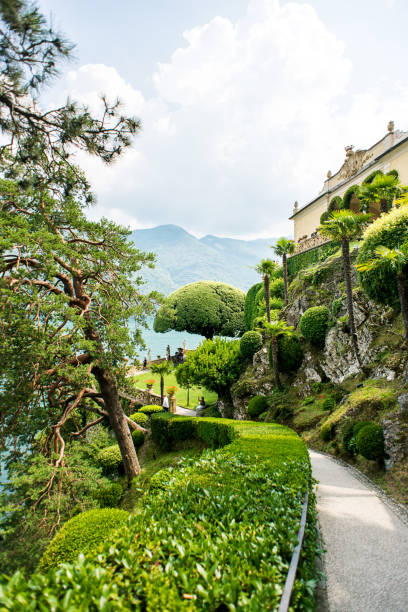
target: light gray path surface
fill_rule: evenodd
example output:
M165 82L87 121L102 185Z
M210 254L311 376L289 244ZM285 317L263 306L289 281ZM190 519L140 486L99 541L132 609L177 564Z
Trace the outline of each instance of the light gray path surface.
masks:
M320 482L317 491L319 522L326 552L324 556L324 570L326 574L328 603L330 612L408 612L408 527L397 514L377 496L375 492L355 476L352 472L329 457L309 450L312 464L314 478Z
M192 410L177 406L176 410L176 414L186 416L196 416L196 410Z

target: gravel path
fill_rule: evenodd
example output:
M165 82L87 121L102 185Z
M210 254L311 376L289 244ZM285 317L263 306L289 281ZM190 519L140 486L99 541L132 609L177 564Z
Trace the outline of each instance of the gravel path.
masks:
M196 410L187 409L179 406L177 406L176 410L176 414L186 416L196 416Z
M376 495L375 491L354 473L331 458L310 450L314 478L320 482L317 489L319 524L326 551L323 562L326 576L328 606L331 612L408 612L408 527L401 516Z

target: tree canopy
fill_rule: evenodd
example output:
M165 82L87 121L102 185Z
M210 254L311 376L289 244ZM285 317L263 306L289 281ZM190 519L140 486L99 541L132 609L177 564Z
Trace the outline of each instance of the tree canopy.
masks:
M234 337L240 335L244 330L244 306L245 294L239 289L223 283L207 281L200 281L183 286L169 295L157 313L154 322L154 331L161 333L171 330L184 331L201 335L207 338L211 338L215 335Z

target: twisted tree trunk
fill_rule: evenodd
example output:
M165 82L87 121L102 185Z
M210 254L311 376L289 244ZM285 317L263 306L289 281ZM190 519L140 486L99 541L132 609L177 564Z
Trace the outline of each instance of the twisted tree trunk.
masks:
M268 274L264 274L264 290L265 298L266 312L267 320L270 324L271 320L270 313L270 280Z
M405 345L408 349L408 304L407 275L405 270L400 270L397 275L397 281L399 297L401 309L402 316L404 325L404 335Z
M355 324L353 305L351 274L351 268L349 246L349 240L343 237L342 242L342 252L346 290L347 307L353 347L358 364L361 368L361 359L359 350L358 341Z

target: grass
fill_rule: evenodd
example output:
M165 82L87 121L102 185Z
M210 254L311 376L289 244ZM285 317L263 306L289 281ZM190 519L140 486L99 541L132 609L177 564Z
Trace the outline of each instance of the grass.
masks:
M165 391L168 386L174 385L180 389L176 392L177 405L188 408L194 409L199 403L201 397L203 396L207 405L214 403L218 398L217 394L202 387L191 387L189 395L190 401L188 406L187 403L187 399L188 391L178 385L174 374L165 375L164 382L164 387ZM153 387L153 391L158 394L160 394L160 377L149 372L132 377L132 381L141 388L146 388L146 380L153 379L156 381Z

